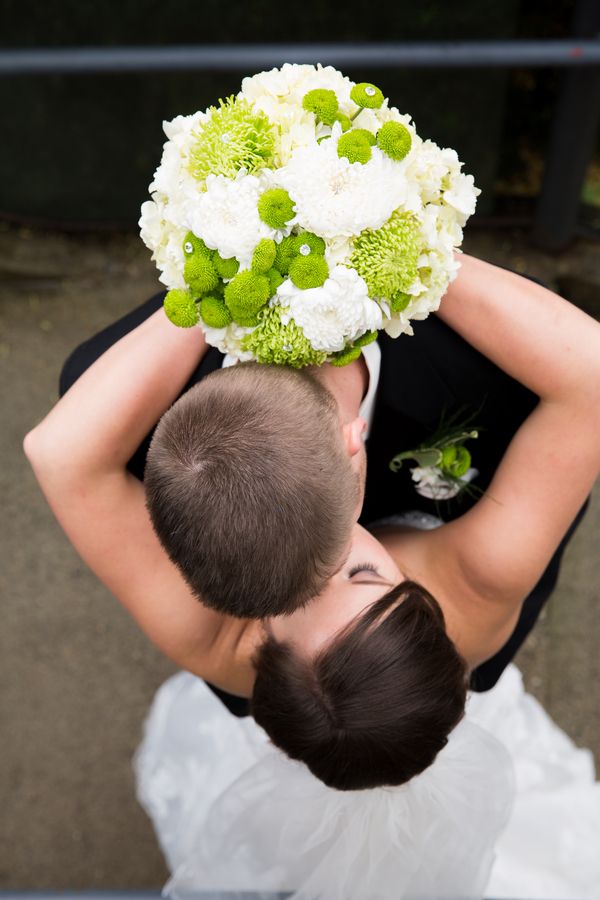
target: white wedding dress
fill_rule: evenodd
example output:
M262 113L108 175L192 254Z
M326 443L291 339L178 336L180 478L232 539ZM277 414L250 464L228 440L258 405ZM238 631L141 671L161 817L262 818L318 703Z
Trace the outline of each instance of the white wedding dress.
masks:
M228 891L218 897L241 898L244 892L291 892L294 900L480 900L484 897L536 900L583 900L600 897L600 783L596 783L592 753L575 746L524 688L518 668L510 664L493 690L469 696L466 714L431 767L402 787L340 793L323 785L301 764L290 760L269 743L267 736L252 718L236 719L201 680L185 672L174 676L159 689L146 722L145 735L134 762L139 799L151 818L172 875L164 892L175 900L200 891ZM434 527L414 519L415 527Z

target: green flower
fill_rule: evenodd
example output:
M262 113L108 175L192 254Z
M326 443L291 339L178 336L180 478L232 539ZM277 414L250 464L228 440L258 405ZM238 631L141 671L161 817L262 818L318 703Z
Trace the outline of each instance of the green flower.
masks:
M239 261L234 257L225 259L220 256L217 251L214 251L211 257L212 263L216 271L220 278L229 280L235 276L239 269Z
M192 175L203 184L209 174L220 174L233 179L242 167L251 174L267 166L274 167L275 141L275 130L265 114L256 110L245 100L232 97L219 101L219 108L211 107L209 120L199 124L194 136L196 140L190 152L189 165Z
M216 288L219 282L219 277L210 257L205 256L204 252L200 251L194 253L186 258L184 264L184 279L194 294L198 296L206 293Z
M170 321L179 327L187 328L196 325L198 321L198 311L193 298L189 292L184 290L175 289L168 292L165 297L163 302L163 306L165 313Z
M337 96L333 90L325 89L314 89L306 93L301 104L304 109L315 114L325 125L332 125L336 118L339 106Z
M407 307L413 298L411 295L400 290L398 290L389 298L390 306L393 312L400 312L407 308Z
M384 96L381 90L376 86L370 83L357 83L351 90L350 97L359 107L375 109L381 107L384 101Z
M289 276L295 286L301 289L308 289L322 286L328 277L329 269L324 257L312 253L306 256L300 255L296 256L292 261L289 268Z
M458 478L464 476L470 467L471 463L471 454L462 444L456 444L444 448L442 451L442 458L439 464L439 467L443 473Z
M287 275L289 271L289 267L292 261L297 254L295 241L297 236L289 236L282 239L277 245L274 266L282 275Z
M352 130L340 136L337 146L337 153L340 158L347 158L350 163L357 163L365 164L371 159L372 153L370 143L361 135L362 129Z
M281 188L271 188L262 193L258 201L258 212L261 220L274 229L281 229L285 227L287 223L295 215L294 205L287 191Z
M417 276L417 266L422 244L418 222L411 213L403 213L395 212L386 223L377 230L365 229L355 241L350 264L367 283L370 296L389 298L393 303L399 292L406 292Z
M270 284L271 296L275 294L278 288L282 283L284 279L283 275L275 268L271 268L266 274L269 280Z
M241 344L242 350L251 352L260 363L292 366L297 369L310 365L320 365L326 360L327 354L321 351L314 350L302 331L292 319L286 326L281 321L281 306L264 308L258 315L258 325L252 332L242 338Z
M199 238L190 231L189 231L184 238L183 247L184 254L186 258L200 254L210 258L212 254L212 252L206 245L203 240Z
M311 232L305 231L291 238L293 248L295 253L305 256L313 253L324 256L326 247L325 242L322 238Z
M378 331L376 330L374 331L366 332L361 336L355 340L354 345L358 347L362 347L367 345L371 343L376 340L378 335Z
M257 313L268 301L271 294L269 279L264 275L246 271L236 275L225 287L224 299L234 321L239 325L251 327L258 323Z
M411 148L412 140L409 130L401 123L391 121L384 124L377 134L377 143L380 149L392 159L398 161L403 159L409 152Z
M330 361L333 366L341 367L345 366L358 359L361 354L361 350L360 346L350 345L343 350L336 354L336 356Z
M335 121L341 123L342 131L345 132L352 128L352 121L350 117L340 112L338 112L335 117Z
M221 297L213 295L209 295L200 300L200 315L205 324L210 327L218 328L222 328L228 325L232 320L232 315Z
M276 255L276 245L273 240L266 238L258 242L253 254L251 268L255 274L266 274L272 268Z

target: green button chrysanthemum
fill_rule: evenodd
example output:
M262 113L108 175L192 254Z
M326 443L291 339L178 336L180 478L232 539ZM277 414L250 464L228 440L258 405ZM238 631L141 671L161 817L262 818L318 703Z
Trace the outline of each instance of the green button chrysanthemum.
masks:
M471 464L471 454L462 444L448 446L442 450L442 458L439 464L439 468L446 474L459 478L466 474Z
M347 365L360 357L361 353L361 346L351 345L338 353L331 361L332 366L342 367Z
M232 320L232 315L221 297L214 295L209 295L200 300L200 315L205 324L210 327L219 328L226 327Z
M258 323L257 314L262 307L267 303L271 294L269 279L264 275L256 274L246 271L235 276L225 287L224 299L234 321L240 325L251 327Z
M412 139L409 130L401 123L391 121L384 124L377 134L377 143L380 149L392 159L398 161L402 160L410 151L412 143Z
M217 251L214 251L211 257L212 263L220 278L229 280L235 276L239 269L239 261L234 257L224 259L219 255Z
M289 266L297 254L295 236L289 236L282 239L276 246L276 255L274 263L274 267L283 275L289 274Z
M193 293L198 296L206 293L216 288L219 281L219 277L210 257L205 256L203 252L200 251L186 258L184 265L184 278Z
M298 368L310 365L320 365L326 360L326 353L314 350L302 331L292 319L286 326L281 322L281 307L276 306L264 308L258 315L258 324L253 332L243 337L241 343L242 349L251 352L259 363L282 365L286 365Z
M193 326L197 324L199 316L197 307L192 296L189 292L184 290L175 289L168 292L165 297L163 302L163 306L165 313L170 321L179 327L185 328Z
M267 166L274 167L275 141L275 131L266 114L256 110L244 99L229 97L226 101L219 100L220 108L210 107L208 120L199 124L195 134L196 140L189 154L190 171L198 181L204 182L209 174L219 175L234 178L239 170L243 168L251 174Z
M347 158L350 163L357 163L366 164L371 158L372 154L370 142L362 135L362 129L358 129L349 131L341 135L338 141L337 148L337 153L340 158Z
M338 111L339 105L337 97L333 90L325 89L315 89L305 93L302 103L304 109L315 114L325 125L332 125L336 118Z
M306 256L298 255L292 260L289 270L289 276L294 285L300 289L309 289L322 286L327 279L329 274L329 269L324 257L312 253Z
M345 132L352 128L352 120L346 115L340 112L338 112L335 117L335 121L341 123L342 131Z
M384 101L384 96L381 90L376 86L370 83L358 83L351 89L350 96L353 101L360 107L373 109L380 108Z
M266 238L260 241L254 250L251 265L252 272L256 274L266 274L272 268L276 255L276 245L273 240Z
M278 288L282 283L284 279L283 275L275 268L272 268L266 273L270 283L271 297L275 294Z
M405 292L415 280L418 272L417 265L423 243L418 222L412 214L395 212L381 228L375 230L367 229L362 232L355 241L350 264L366 282L371 297L379 297L391 300L400 292Z
M315 253L324 257L326 246L325 241L317 235L311 232L306 231L292 237L292 246L296 254L307 256L311 253Z
M184 238L183 249L186 258L200 254L210 258L213 252L206 246L204 241L189 231Z
M287 191L282 188L272 188L265 191L260 197L258 201L258 212L261 220L274 229L281 229L285 227L287 223L295 215L294 205Z

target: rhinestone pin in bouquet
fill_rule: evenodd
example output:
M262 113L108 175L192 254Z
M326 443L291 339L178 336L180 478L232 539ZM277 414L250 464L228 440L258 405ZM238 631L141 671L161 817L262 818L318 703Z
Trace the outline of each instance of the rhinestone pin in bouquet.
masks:
M392 337L412 333L411 320L423 319L437 308L459 265L453 257L479 192L471 175L463 174L456 152L419 137L409 116L398 112L374 84L353 82L332 67L288 65L244 79L240 93L207 110L163 124L168 140L150 188L152 200L143 204L140 222L142 238L151 251L168 291L164 305L167 316L179 327L201 326L209 343L239 359L295 366L351 362L382 328Z

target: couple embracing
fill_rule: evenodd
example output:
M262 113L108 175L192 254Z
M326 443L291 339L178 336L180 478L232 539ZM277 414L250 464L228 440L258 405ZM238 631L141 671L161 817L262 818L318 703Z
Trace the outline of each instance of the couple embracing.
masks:
M501 689L505 671L555 586L561 554L579 518L600 466L600 328L592 319L539 284L465 255L436 315L416 325L414 337L393 341L383 335L350 364L297 370L247 363L223 367L224 355L207 346L199 329L174 329L154 298L77 349L62 371L62 399L26 439L25 448L45 495L81 557L124 605L155 645L193 676L180 676L159 696L137 764L143 794L176 877L173 891L200 888L296 890L298 897L477 897L488 884L495 843L507 823L513 790L506 749L464 713L468 694L485 725L484 697ZM422 446L443 419L467 408L476 415L479 436L472 448L478 491L451 502L418 496L407 472L393 473L388 464L399 451ZM518 703L516 688L500 718Z

